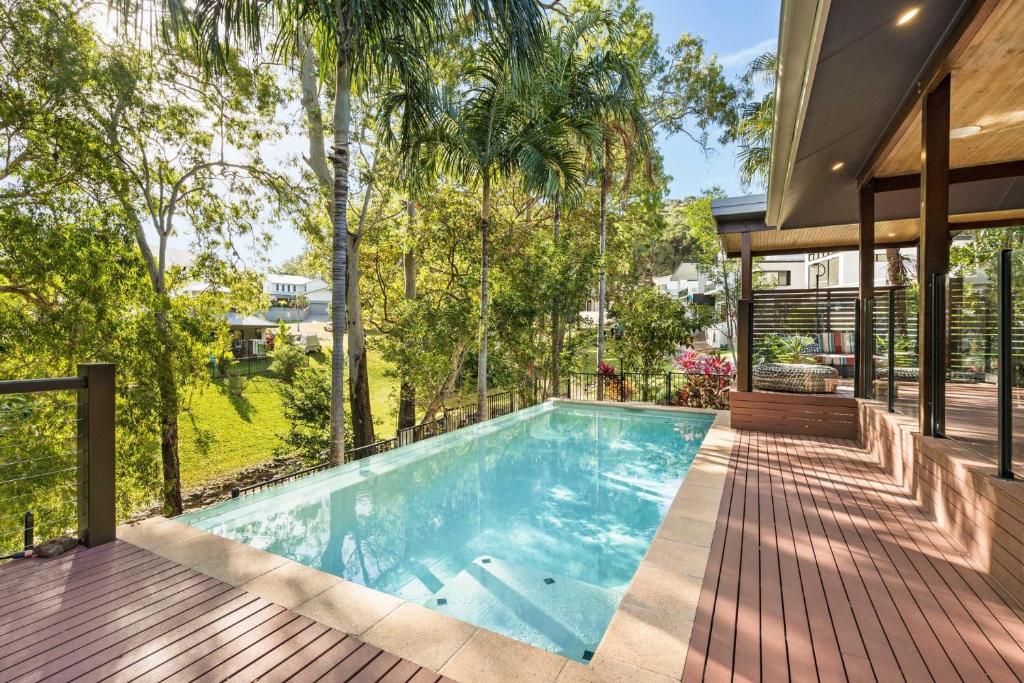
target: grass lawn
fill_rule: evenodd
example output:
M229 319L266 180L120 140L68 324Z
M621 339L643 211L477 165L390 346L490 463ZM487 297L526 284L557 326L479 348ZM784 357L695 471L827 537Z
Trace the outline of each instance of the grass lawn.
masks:
M214 381L192 396L191 410L182 412L179 421L179 449L183 488L190 488L271 459L282 442L280 437L288 431L288 422L284 416L278 381L270 376L252 376L242 399L232 399L223 380ZM371 392L371 407L375 419L377 438L393 437L396 426L398 383L396 379L384 376L388 365L372 350L367 358ZM315 363L328 363L324 356L311 358Z
M281 445L280 435L287 432L288 424L282 413L282 403L277 381L268 377L255 376L250 379L243 399L233 399L229 396L225 382L221 380L214 381L193 395L190 410L182 413L179 419L179 450L183 488L191 488L254 464L271 459L275 449Z

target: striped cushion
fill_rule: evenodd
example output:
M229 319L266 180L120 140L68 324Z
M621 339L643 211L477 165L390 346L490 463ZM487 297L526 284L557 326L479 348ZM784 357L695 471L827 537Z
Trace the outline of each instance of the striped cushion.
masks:
M854 349L854 334L851 332L835 332L833 333L822 333L817 336L821 348L821 352L827 354L846 354L853 353Z

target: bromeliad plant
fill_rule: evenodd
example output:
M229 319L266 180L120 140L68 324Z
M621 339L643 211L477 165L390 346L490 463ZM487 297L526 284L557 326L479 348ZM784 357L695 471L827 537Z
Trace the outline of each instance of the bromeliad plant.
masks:
M705 354L690 350L684 350L675 358L675 366L686 375L682 388L678 389L671 401L673 405L714 409L725 409L729 408L728 390L735 372L735 368L732 362L723 358L720 354Z
M604 362L599 362L597 369L598 380L603 383L605 400L615 401L628 400L631 396L631 392L625 381L624 377L618 374L615 367Z

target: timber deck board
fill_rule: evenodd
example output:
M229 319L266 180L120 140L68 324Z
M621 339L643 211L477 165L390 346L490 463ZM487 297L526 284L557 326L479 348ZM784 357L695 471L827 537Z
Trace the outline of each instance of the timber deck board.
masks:
M442 678L437 674L268 601L125 542L119 541L92 549L77 548L57 558L21 560L0 565L0 604L14 607L0 616L0 681L26 681L267 680L316 680L405 683L410 680L434 682Z
M782 680L857 681L1022 681L1024 677L1024 611L957 547L914 501L889 478L867 452L845 439L742 431L737 433L683 675L683 681Z

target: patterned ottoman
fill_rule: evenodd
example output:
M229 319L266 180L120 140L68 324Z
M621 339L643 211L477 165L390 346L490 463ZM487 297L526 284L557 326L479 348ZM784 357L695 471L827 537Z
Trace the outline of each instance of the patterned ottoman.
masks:
M812 364L794 364L769 363L752 366L752 384L754 389L759 390L799 393L832 393L836 390L839 380L839 373L834 367Z

